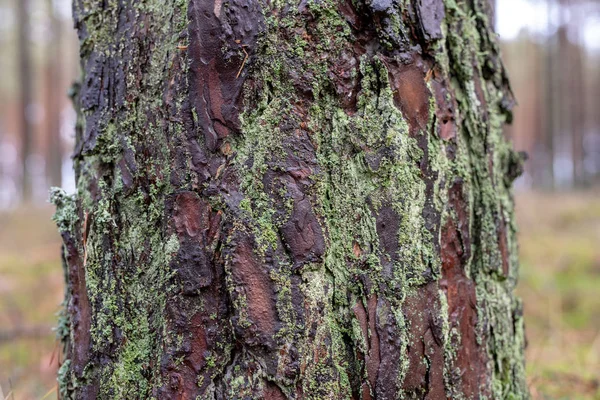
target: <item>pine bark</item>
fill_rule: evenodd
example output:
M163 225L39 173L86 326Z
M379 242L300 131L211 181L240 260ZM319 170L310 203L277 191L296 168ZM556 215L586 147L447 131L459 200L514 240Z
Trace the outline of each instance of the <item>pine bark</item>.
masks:
M519 271L511 184L520 171L521 160L501 134L513 102L488 15L489 0L360 0L284 1L250 0L102 1L76 0L74 7L84 75L76 101L80 111L74 160L78 191L75 197L55 190L56 220L62 233L68 290L59 328L66 356L59 373L60 398L271 399L526 398L523 321L521 303L513 293Z

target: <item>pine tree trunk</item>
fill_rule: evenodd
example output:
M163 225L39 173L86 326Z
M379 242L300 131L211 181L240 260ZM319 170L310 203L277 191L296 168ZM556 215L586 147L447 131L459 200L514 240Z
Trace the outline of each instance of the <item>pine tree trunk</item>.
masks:
M76 198L55 191L56 218L63 237L68 292L59 331L65 344L65 361L59 372L61 398L270 399L526 398L523 320L520 302L513 294L519 269L510 183L519 173L521 159L502 136L502 124L509 118L512 99L488 16L489 1L427 0L316 1L252 0L103 1L75 0L75 11L84 75L79 94L80 121L74 156L78 191Z
M62 69L67 64L64 60L64 53L62 45L62 24L54 9L54 0L47 0L49 24L49 34L51 41L46 47L46 68L45 83L47 90L45 99L46 119L45 117L46 127L46 178L49 186L56 186L60 187L62 183L62 167L63 157L60 131L61 126L62 96L57 95L63 90L62 81Z
M31 201L32 193L32 183L31 158L34 139L34 129L32 121L31 108L33 104L33 69L30 42L30 32L31 28L30 19L30 0L16 0L17 19L17 45L18 71L17 71L19 83L19 125L20 142L21 180L21 201L26 203Z

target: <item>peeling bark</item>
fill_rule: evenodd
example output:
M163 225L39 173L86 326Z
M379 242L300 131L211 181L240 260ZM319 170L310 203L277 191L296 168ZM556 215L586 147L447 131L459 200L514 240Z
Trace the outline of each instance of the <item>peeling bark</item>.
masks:
M55 192L56 219L63 236L68 289L61 327L66 360L58 373L61 398L269 399L528 398L523 362L524 333L520 301L513 296L518 270L511 184L520 159L502 135L502 124L510 118L511 94L483 0L346 1L182 0L166 3L156 0L132 2L76 0L74 5L84 76L76 101L80 110L74 161L78 183L77 197Z

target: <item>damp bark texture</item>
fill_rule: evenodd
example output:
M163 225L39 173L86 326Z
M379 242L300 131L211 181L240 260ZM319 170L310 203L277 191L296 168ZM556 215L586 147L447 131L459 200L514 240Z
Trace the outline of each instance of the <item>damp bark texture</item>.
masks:
M521 303L514 295L518 266L511 185L521 168L521 158L502 135L502 125L510 119L513 101L489 18L488 0L172 0L106 1L74 0L74 14L81 45L82 81L74 90L79 113L74 157L78 192L73 197L55 189L56 219L63 237L67 294L58 332L64 342L64 361L58 375L61 398L100 399L520 399L528 397L523 363L524 335Z

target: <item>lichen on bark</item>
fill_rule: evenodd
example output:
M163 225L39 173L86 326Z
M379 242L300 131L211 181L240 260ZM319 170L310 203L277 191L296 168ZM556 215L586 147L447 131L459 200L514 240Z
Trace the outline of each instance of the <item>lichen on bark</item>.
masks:
M528 398L523 366L523 324L521 306L513 294L518 266L511 186L520 160L502 134L502 124L509 120L512 97L488 20L487 1L431 0L303 0L299 2L251 0L179 0L168 4L155 0L134 2L75 0L75 19L81 42L82 84L75 98L80 111L74 158L78 191L74 200L56 191L57 222L63 236L67 287L62 333L66 360L59 372L61 398L300 399L493 398Z

